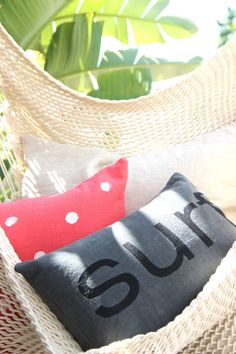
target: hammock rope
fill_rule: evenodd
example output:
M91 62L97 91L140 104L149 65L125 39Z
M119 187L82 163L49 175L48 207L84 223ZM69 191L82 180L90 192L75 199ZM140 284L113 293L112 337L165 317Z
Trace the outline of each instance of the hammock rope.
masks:
M164 89L147 96L127 101L115 101L99 100L81 95L66 87L30 62L19 47L0 24L0 89L4 94L9 104L0 120L0 143L4 148L0 156L1 173L6 177L0 181L0 196L6 199L19 197L20 183L25 168L20 137L24 134L32 134L63 143L67 142L87 146L96 146L126 156L131 156L155 149L159 150L189 141L196 137L222 127L236 120L236 36L220 49L211 60L169 88ZM236 352L236 244L235 244L197 298L173 321L155 333L150 333L112 344L107 347L90 351L92 354L128 352L133 353L158 353L167 354L179 352L184 354L209 352L232 353ZM0 229L0 353L76 354L81 352L79 345L73 339L26 282L13 269L18 258L3 232ZM10 163L10 169L4 164L5 157Z
M9 114L14 122L14 129L19 135L30 131L39 136L43 136L59 142L70 142L75 144L96 146L117 152L122 155L127 156L172 146L190 140L195 137L211 131L233 121L236 114L235 102L236 92L235 82L236 72L236 43L234 38L226 46L219 50L216 56L198 69L186 76L185 80L178 82L174 86L140 98L126 101L116 101L100 100L82 95L66 87L38 68L25 57L23 52L7 34L4 29L0 26L0 72L3 90L14 111Z

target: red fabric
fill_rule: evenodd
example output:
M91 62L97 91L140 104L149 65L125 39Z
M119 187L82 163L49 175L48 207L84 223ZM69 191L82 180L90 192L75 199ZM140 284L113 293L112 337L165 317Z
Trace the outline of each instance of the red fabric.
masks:
M62 194L41 197L29 199L24 199L13 202L5 203L0 205L0 223L10 241L19 257L22 261L32 259L43 254L64 246L80 238L98 230L114 222L123 217L125 213L124 206L124 196L127 179L127 160L121 159L114 164L104 168L94 176L72 189Z

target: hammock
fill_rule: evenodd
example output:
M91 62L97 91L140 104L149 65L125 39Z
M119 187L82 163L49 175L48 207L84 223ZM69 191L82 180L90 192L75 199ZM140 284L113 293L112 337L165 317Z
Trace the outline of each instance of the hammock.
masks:
M99 100L83 96L66 87L32 64L25 56L23 52L0 25L0 86L9 104L1 121L0 136L4 151L12 167L7 171L4 161L0 161L5 180L0 182L0 192L4 197L13 199L20 196L20 184L24 168L20 138L25 132L62 143L71 143L86 146L96 146L126 156L130 156L155 149L163 149L179 143L187 142L200 135L211 132L236 120L236 37L230 41L208 62L171 87L134 100L124 101ZM184 353L236 353L236 243L230 251L202 291L183 312L165 327L157 331L111 344L106 347L89 351L91 353ZM26 282L14 272L14 266L19 260L4 234L0 232L0 353L74 354L82 351L79 346ZM10 142L6 140L4 130L10 131Z

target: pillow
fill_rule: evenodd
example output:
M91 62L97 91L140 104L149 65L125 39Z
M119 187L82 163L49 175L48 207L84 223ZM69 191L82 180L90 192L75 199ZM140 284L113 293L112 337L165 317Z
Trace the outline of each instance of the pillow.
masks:
M27 281L31 284L74 337L85 350L106 345L112 342L133 336L140 333L155 331L166 324L179 314L202 289L236 239L236 227L226 219L223 213L194 188L186 178L179 174L174 174L163 191L149 204L131 215L96 233L33 261L17 264L15 270L23 275Z
M54 250L78 239L90 233L98 230L114 222L124 216L124 194L127 178L127 160L121 159L114 164L103 169L92 177L76 187L62 194L21 200L0 204L0 223L16 252L21 260L33 259L33 258Z
M69 189L74 187L83 181L92 176L103 168L115 162L120 158L119 156L95 147L80 147L76 145L56 143L52 141L43 140L33 136L26 136L23 137L23 146L24 154L28 167L23 179L22 190L23 197L34 197L44 195L49 195L58 193L62 193Z
M213 202L219 206L232 221L236 223L236 123L200 137L188 143L178 145L169 149L160 151L155 151L142 155L132 157L128 159L129 163L128 181L125 196L125 202L126 214L129 214L143 206L153 199L160 190L169 176L178 171L186 176ZM96 172L100 166L95 164L96 158L95 149L94 154L94 158L89 154L91 148L84 148L88 153L84 161L80 160L81 156L81 151L79 147L71 145L63 145L51 143L55 147L46 154L37 141L34 142L35 148L33 152L28 147L29 143L26 139L25 144L25 154L26 160L29 165L28 176L29 172L36 182L36 190L38 195L53 193L55 192L55 183L50 180L49 176L54 175L56 181L62 181L63 191L74 186L76 180L80 180ZM67 148L69 152L69 146L74 152L74 157L67 164L62 163L65 159ZM34 161L41 168L37 175L33 168ZM30 193L25 190L26 181L23 181L23 190L26 196L30 196ZM79 167L74 162L77 157L80 162ZM92 167L88 172L87 164ZM110 154L110 158L112 161L112 155ZM60 191L58 187L56 191ZM102 153L99 149L99 154ZM106 152L103 152L105 157ZM46 159L49 159L48 164ZM47 178L44 177L48 174Z
M157 152L155 151L142 155L129 158L129 166L128 179L126 191L126 213L130 213L146 204L159 192L161 187L170 175L177 171L181 173L191 180L194 185L206 195L209 199L223 210L227 217L236 223L236 123L216 131L202 136L190 142L181 145L177 145L173 148ZM142 184L143 188L139 188Z

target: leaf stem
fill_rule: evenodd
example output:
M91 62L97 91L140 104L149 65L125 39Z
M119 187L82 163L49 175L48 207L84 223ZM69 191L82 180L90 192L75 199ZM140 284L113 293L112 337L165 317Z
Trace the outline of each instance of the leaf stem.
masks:
M159 18L154 20L137 17L128 15L126 15L128 16L109 13L101 14L103 13L92 12L92 13L94 17L106 17L113 18L115 17L123 19L127 19L131 20L142 21L152 23L158 23ZM91 12L81 12L83 13L75 14L76 13L69 14L62 16L55 17L55 20L60 20L73 17L78 16L84 15Z
M152 63L154 64L136 64L122 65L110 67L99 67L91 69L88 69L80 71L70 73L70 74L59 77L55 76L58 80L71 79L81 74L89 73L89 72L101 74L100 73L111 71L116 71L130 69L140 69L144 68L157 69L159 66L161 71L165 68L176 67L177 64L179 68L182 65L184 73L185 72L189 72L191 68L192 69L196 68L198 66L197 64L179 63L164 63L166 64L156 63L158 64Z

